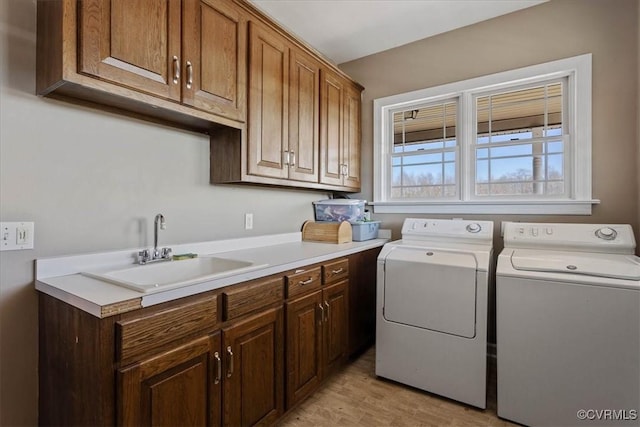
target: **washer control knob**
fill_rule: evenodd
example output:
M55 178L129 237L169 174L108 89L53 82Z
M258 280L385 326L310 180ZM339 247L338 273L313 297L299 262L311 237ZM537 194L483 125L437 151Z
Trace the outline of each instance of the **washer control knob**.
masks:
M466 230L471 233L476 233L480 232L482 228L481 228L480 224L476 223L472 223L467 225Z
M599 229L598 229L595 233L597 237L602 239L605 240L614 240L617 236L617 232L613 229L609 227L604 227Z

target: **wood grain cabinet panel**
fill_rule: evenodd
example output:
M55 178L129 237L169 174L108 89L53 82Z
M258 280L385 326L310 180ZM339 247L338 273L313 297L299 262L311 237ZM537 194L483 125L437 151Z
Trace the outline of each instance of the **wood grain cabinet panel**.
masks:
M182 79L183 103L240 121L244 121L246 105L246 15L230 0L183 0L183 39L184 75Z
M319 290L310 294L294 299L286 304L287 367L286 390L287 409L291 407L310 394L319 385L322 378L321 364L322 360L323 319L322 312L322 291Z
M168 0L84 0L78 3L79 11L79 71L109 81L155 95L175 100L180 100L180 87L174 79L180 65L181 46L180 31L181 7L180 2Z
M291 298L297 295L303 294L315 289L319 289L322 284L321 271L321 267L314 267L312 268L306 268L300 269L295 272L285 276L287 293L287 298Z
M319 179L319 107L320 63L297 48L290 48L289 99L289 128L287 149L289 153L289 179L317 183Z
M257 424L270 425L284 413L284 346L283 307L268 310L223 330L223 348L225 360L224 397L223 402L224 408L223 425L238 426L247 426Z
M312 393L322 381L346 362L348 355L348 333L349 329L348 316L348 259L340 259L321 266L323 285L320 289L312 288L297 289L296 297L288 300L286 304L286 337L287 341L286 370L286 403L288 409ZM320 269L316 268L309 271L317 271Z
M232 320L251 313L264 309L264 308L277 303L282 303L284 299L283 277L274 277L276 278L260 279L225 290L222 294L223 318L225 321Z
M173 342L183 337L203 331L217 323L217 298L213 297L181 305L158 312L116 322L117 350L117 358L124 365L131 363L144 355L152 354L172 345Z
M344 95L344 123L343 127L344 135L342 150L343 163L345 164L343 179L343 185L354 190L360 190L361 184L361 115L361 90L348 82L345 85L346 89Z
M210 336L206 336L157 356L118 370L118 383L117 414L118 424L124 426L196 426L219 425L221 396L220 379L216 377L218 352L220 345L220 332Z
M337 186L342 186L344 173L342 157L343 129L343 109L344 83L341 78L334 73L327 70L322 70L321 93L321 123L320 136L321 140L320 149L320 182Z
M249 106L250 112L248 127L248 162L247 169L249 174L275 178L287 178L288 174L287 160L285 156L288 134L288 88L289 78L288 59L289 51L287 41L276 33L267 29L256 21L251 21L249 25Z
M323 353L325 374L328 374L335 370L347 360L348 352L348 281L343 281L329 286L323 290L323 294L326 318L324 332L324 344Z
M344 188L349 191L359 191L360 187L361 107L361 89L338 74L327 69L323 69L321 84L321 117L320 140L320 182Z

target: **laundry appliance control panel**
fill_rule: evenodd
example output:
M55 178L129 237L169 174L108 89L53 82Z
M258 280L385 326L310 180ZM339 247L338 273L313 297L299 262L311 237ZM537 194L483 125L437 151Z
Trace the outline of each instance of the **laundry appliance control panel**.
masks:
M635 247L635 240L631 226L627 224L579 224L503 222L505 248L547 248L555 250L633 254Z

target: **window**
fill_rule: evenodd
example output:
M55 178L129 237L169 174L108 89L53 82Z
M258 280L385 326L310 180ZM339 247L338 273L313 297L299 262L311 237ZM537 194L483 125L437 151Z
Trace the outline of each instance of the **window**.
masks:
M374 101L374 211L385 213L472 213L591 214L591 204L599 202L591 199L591 54L379 99Z

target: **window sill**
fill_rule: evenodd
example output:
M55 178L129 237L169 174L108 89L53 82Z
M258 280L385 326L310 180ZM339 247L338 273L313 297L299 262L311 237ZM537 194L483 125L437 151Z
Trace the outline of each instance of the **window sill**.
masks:
M373 202L373 213L422 214L504 214L559 215L592 215L592 205L599 204L600 200L593 200L585 200L539 201L535 200L507 201L494 200L490 201L440 202Z

